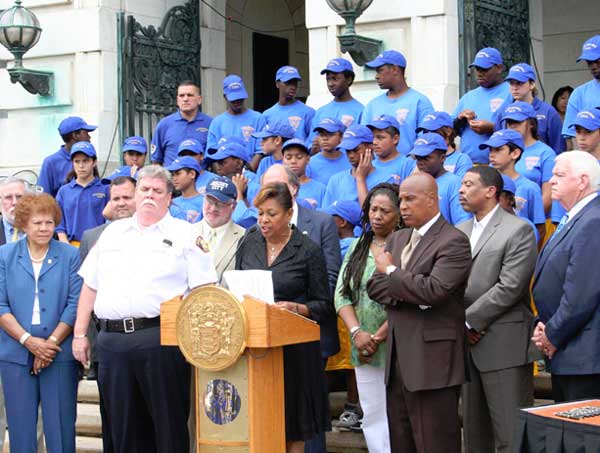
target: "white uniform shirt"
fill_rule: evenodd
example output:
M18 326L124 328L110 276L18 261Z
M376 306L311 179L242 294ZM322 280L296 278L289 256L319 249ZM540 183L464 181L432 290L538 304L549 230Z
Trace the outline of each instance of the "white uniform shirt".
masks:
M182 220L175 219L168 212L158 223L142 229L138 226L136 214L131 218L114 221L106 228L82 265L79 273L87 286L97 291L94 310L98 318L117 320L130 317L137 318L151 318L159 316L161 303L179 295L185 295L195 287L216 282L217 278L211 255L202 251L195 243L196 238L192 231L192 225Z

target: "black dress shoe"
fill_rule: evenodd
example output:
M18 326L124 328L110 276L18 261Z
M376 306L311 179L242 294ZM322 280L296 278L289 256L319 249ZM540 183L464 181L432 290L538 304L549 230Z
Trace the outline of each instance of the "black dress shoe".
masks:
M91 381L96 381L98 376L98 362L93 362L87 371L86 376L86 380Z

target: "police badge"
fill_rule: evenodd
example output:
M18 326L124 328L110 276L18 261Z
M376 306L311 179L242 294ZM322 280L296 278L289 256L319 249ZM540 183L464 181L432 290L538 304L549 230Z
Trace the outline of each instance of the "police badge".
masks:
M204 239L202 235L199 235L196 239L195 243L197 247L201 249L204 253L208 253L210 252L210 248L208 242Z

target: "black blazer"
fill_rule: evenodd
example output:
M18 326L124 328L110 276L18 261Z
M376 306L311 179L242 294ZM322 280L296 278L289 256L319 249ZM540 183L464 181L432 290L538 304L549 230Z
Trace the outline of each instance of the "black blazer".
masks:
M4 227L4 223L2 220L2 216L0 216L0 246L6 244L5 231Z
M268 270L272 271L274 294L275 301L290 301L307 305L311 313L311 318L320 324L335 319L335 310L330 294L324 257L317 245L295 228L289 241L285 246L271 266L267 266L266 242L259 230L251 231L241 245L236 255L236 270Z

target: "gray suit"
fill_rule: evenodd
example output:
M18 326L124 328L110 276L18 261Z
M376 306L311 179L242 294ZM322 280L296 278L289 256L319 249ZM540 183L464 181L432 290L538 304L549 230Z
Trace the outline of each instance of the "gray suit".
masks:
M533 386L532 363L534 355L530 340L533 317L530 307L529 287L537 256L536 242L532 228L528 223L498 207L483 231L473 250L473 262L464 299L466 311L466 322L470 327L483 335L479 342L468 346L468 366L471 380L462 387L465 451L479 453L512 451L511 441L516 408L533 404ZM473 218L457 227L470 237L473 227Z

